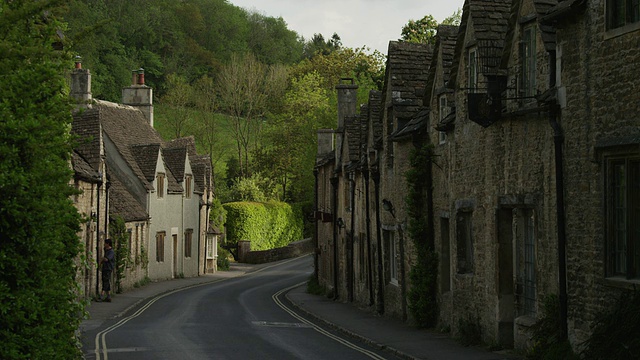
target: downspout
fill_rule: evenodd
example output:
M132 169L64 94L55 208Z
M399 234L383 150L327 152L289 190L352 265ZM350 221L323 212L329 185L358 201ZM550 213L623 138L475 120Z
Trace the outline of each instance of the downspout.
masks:
M369 177L370 172L368 169L363 172L363 174L365 181L365 201L366 215L367 257L367 284L369 291L369 306L372 306L374 303L374 290L373 286L372 263L372 257L371 234L370 199L370 186L369 182L370 176Z
M564 138L563 131L557 120L558 114L557 98L549 105L549 122L554 131L555 173L556 171L556 205L558 248L558 263L560 314L560 318L562 326L562 338L566 340L568 333L568 305L567 286L566 241L565 218L564 187L563 146ZM555 90L556 84L556 51L549 51L549 62L550 88Z
M319 281L318 274L318 255L319 257L318 240L319 228L318 219L314 217L315 218L314 225L314 237L313 241L314 253L314 271L313 276L315 281L317 282ZM315 183L314 190L314 209L318 212L319 195L318 186L319 182L318 177L318 170L314 168L314 179Z
M338 206L337 203L338 181L338 177L332 177L330 180L332 187L332 209L333 217L332 215L333 233L333 265L334 299L338 299L339 295L338 278L339 265L338 262L338 239L337 210Z
M355 271L354 250L355 228L355 192L356 192L354 179L349 179L351 190L350 196L351 220L351 234L348 238L349 244L349 250L348 259L349 263L348 272L348 287L349 285L348 294L348 298L349 302L353 302L354 298L354 281ZM353 173L349 175L356 175Z
M380 315L384 314L384 282L382 250L381 220L380 217L380 174L377 169L373 171L373 178L375 190L375 205L377 236L377 264L378 282L377 305L377 311Z
M407 288L406 281L405 256L404 235L402 227L402 222L396 222L396 225L399 237L400 265L400 270L402 278L401 281L401 298L402 318L403 322L407 320Z
M95 252L96 260L96 286L95 284L96 292L96 297L100 299L99 281L100 283L100 270L99 266L100 262L100 242L99 244L100 236L100 213L99 215L100 207L100 192L103 181L102 180L102 173L99 173L97 188L97 199L96 222L96 254Z

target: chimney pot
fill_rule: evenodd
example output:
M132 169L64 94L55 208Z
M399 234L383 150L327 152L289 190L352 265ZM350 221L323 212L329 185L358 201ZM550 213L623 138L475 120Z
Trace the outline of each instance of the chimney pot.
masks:
M75 69L80 69L82 68L82 64L81 63L82 59L81 56L77 55L76 57L75 55Z
M137 70L132 70L132 84L130 85L134 86L137 85L138 79Z
M144 73L144 69L142 68L141 68L137 71L138 73L138 85L145 85Z

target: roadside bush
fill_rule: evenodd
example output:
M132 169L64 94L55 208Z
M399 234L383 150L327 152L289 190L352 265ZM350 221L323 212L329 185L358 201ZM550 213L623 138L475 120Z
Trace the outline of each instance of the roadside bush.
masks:
M281 202L268 202L264 203L248 202L223 203L223 206L227 213L226 230L227 246L235 244L240 240L251 240L252 250L266 250L285 246L292 242L302 240L303 219L301 210L292 208L289 204Z

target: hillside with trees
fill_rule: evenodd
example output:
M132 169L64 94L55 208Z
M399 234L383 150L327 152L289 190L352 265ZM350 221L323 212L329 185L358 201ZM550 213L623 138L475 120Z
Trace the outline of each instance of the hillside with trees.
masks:
M200 152L211 155L218 196L224 201L253 200L258 198L310 203L313 195L313 170L316 148L316 130L320 128L334 128L337 122L335 85L344 77L354 78L360 89L361 102L365 102L370 89L380 89L384 71L384 55L366 48L354 49L343 47L339 35L335 33L327 39L320 33L307 40L288 28L284 19L271 17L237 7L224 0L193 0L187 1L157 0L73 0L68 2L64 15L68 25L65 35L73 53L83 57L83 66L92 71L93 97L113 101L120 101L121 88L129 85L132 69L144 68L146 84L154 88L157 130L167 139L183 136L194 136Z

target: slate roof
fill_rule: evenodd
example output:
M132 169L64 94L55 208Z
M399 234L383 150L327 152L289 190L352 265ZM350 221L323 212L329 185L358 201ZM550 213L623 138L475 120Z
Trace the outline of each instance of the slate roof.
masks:
M138 145L131 145L131 151L138 165L142 171L144 175L146 180L151 183L154 179L156 175L157 162L158 156L160 149L160 144L142 144Z
M391 103L394 108L394 115L400 118L411 118L422 104L432 53L432 47L429 45L395 41L390 41L389 43L383 96L387 96L390 89L391 99ZM387 99L383 99L383 104L388 103Z
M72 152L72 165L74 172L74 178L85 181L91 183L98 183L102 181L98 172L76 151Z
M163 157L167 165L171 170L177 181L181 183L184 179L185 173L185 168L187 156L187 149L184 147L178 147L174 148L167 148L163 149Z
M203 194L205 188L212 189L213 187L212 180L211 161L209 155L191 155L190 159L193 175L195 187L193 192Z
M469 44L475 43L478 53L478 72L485 74L492 74L499 71L500 64L505 43L505 38L507 33L511 11L512 0L465 0L461 22L459 27L454 56L452 63L452 70L449 82L449 88L455 88L457 80L457 74L461 56L463 56L466 48ZM465 39L467 28L471 24L473 27L472 39Z
M145 209L132 195L117 177L115 176L110 177L109 198L109 212L111 216L116 216L114 215L122 216L125 222L138 221L142 221L148 219L148 214Z
M371 124L371 129L373 137L374 144L371 144L372 148L376 142L382 138L383 131L383 127L381 113L381 109L382 93L379 91L371 90L369 94L368 105L368 120Z
M83 109L85 110L78 111L74 114L72 124L72 132L77 138L77 144L74 150L95 170L99 169L101 158L100 151L101 147L100 140L101 128L100 124L99 111L96 109Z
M345 132L348 143L349 159L350 163L355 163L359 162L361 153L362 135L361 127L360 116L356 115L355 116L345 117Z
M443 79L443 86L446 87L448 82L449 82L458 32L458 26L446 25L439 25L437 31L432 60L429 70L428 80L426 84L424 104L428 106L432 97L445 90L445 88L439 89L433 86L436 79L436 72L440 70L440 66L442 67L442 71L441 75ZM435 90L436 94L432 94Z
M430 111L428 108L424 108L418 112L403 128L397 130L391 134L391 141L398 141L406 139L410 136L423 130L428 124L430 115Z

